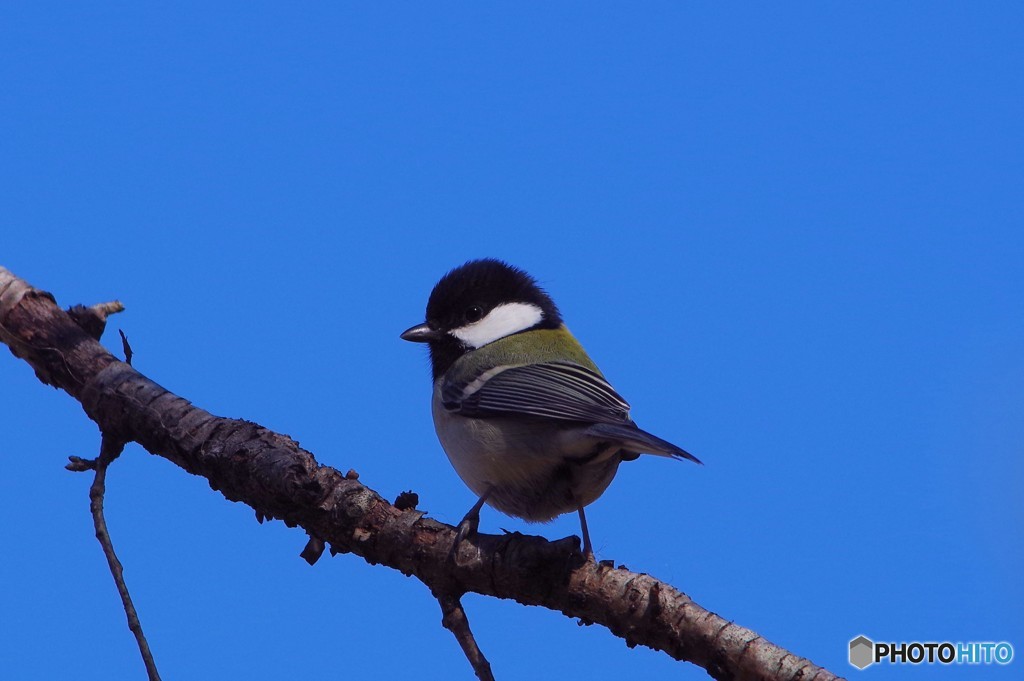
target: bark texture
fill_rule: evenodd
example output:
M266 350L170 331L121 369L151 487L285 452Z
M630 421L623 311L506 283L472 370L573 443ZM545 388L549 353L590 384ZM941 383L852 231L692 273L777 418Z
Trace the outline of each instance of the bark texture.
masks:
M77 400L106 437L133 442L205 479L228 499L250 505L260 519L280 519L290 527L301 526L316 540L326 542L334 553L352 553L372 564L382 564L418 578L436 594L479 593L555 610L588 623L603 625L631 646L644 645L703 667L714 679L829 681L836 675L697 605L682 592L650 576L583 559L575 537L553 542L517 534L498 536L482 534L462 543L454 561L448 559L456 529L423 516L407 499L396 507L357 480L359 476L322 465L290 438L248 421L217 417L167 390L112 355L45 292L33 288L0 266L0 340L31 366L41 382L61 388Z

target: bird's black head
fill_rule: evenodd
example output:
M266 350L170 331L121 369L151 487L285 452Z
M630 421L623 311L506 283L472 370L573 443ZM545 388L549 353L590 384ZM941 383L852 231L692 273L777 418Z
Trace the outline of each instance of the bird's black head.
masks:
M463 354L506 336L537 328L558 328L562 321L556 305L528 273L496 259L482 259L469 262L448 272L434 287L426 307L426 322L405 331L401 337L408 341L429 343L434 377L440 376Z

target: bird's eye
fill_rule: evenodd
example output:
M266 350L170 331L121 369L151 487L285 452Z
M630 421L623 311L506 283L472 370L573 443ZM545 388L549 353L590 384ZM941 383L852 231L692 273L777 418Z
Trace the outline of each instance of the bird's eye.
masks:
M465 320L470 323L478 321L484 316L483 309L479 306L474 305L468 308L465 313Z

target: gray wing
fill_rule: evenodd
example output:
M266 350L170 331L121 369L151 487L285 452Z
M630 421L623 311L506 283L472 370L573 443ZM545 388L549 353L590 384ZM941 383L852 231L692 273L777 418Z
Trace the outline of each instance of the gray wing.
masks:
M448 411L471 417L515 414L555 419L595 423L620 424L631 423L628 413L631 406L598 373L572 362L550 362L539 364L500 366L482 372L466 380L445 382L441 395L444 406Z
M541 364L500 366L479 373L463 381L447 381L442 387L441 396L445 410L469 417L479 417L514 414L587 423L583 433L601 439L620 443L625 451L650 453L702 463L688 452L639 428L629 417L629 405L599 374L580 365L569 362L550 362Z

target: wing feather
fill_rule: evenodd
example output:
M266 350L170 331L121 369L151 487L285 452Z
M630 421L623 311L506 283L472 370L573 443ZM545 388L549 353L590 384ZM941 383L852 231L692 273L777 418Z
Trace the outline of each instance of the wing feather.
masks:
M467 380L447 383L442 387L442 400L449 411L472 417L515 414L574 421L615 424L629 423L629 405L601 375L581 365L569 362L549 362L540 364L502 366L483 371Z

